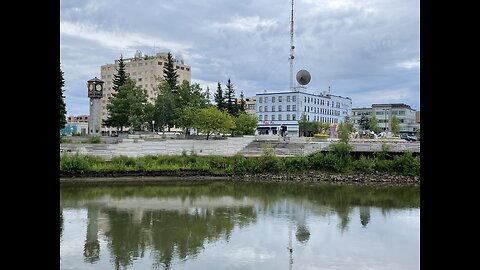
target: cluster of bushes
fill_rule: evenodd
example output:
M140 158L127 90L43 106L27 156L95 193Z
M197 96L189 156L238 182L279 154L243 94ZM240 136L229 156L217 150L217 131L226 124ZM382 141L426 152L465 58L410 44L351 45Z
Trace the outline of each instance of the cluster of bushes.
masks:
M341 173L360 172L385 172L404 175L415 176L420 175L420 157L407 152L399 156L391 156L383 152L378 153L372 156L362 156L355 158L349 154L351 149L348 144L339 143L334 145L331 152L325 153L316 153L310 156L280 157L275 155L273 149L265 149L263 155L259 157L248 157L238 154L232 157L216 156L198 156L194 151L188 154L184 151L182 155L172 156L147 156L134 158L122 156L113 158L109 161L97 157L74 154L62 154L60 162L60 171L64 173L107 172L150 171L178 171L183 170L202 171L214 174L224 173L239 175L261 173L279 173L283 172L298 173L309 171L321 171Z

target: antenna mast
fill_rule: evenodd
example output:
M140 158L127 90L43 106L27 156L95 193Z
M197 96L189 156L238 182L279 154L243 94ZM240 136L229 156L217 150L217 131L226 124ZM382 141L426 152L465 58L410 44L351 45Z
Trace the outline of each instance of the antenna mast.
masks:
M290 90L292 91L294 90L293 81L293 68L294 52L294 48L295 48L293 44L294 32L294 25L293 12L294 0L292 0L291 3L291 14L290 41L290 59L289 57L290 65Z

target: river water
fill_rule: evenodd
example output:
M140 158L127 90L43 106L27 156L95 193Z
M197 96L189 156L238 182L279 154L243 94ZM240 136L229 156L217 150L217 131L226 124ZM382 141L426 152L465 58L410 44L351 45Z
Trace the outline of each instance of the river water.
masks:
M373 187L342 185L210 182L193 184L169 184L142 186L62 187L60 195L61 208L60 241L60 269L263 269L267 270L294 269L345 269L365 270L370 269L407 270L420 269L420 228L419 187Z

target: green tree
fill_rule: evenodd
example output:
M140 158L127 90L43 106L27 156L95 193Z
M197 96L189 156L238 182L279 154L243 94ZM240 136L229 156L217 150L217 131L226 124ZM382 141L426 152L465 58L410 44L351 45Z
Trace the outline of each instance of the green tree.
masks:
M245 100L243 91L241 91L240 99L240 103L237 105L239 106L238 111L240 113L242 113L246 111L246 102Z
M346 116L343 121L343 122L340 123L337 128L341 143L342 142L348 144L350 138L350 134L354 131L354 129L353 125L349 116Z
M362 131L370 130L370 122L369 118L365 115L362 115L360 121L360 125L359 125Z
M235 134L240 135L253 135L255 134L255 130L257 126L257 117L255 116L249 115L244 112L239 114L239 116L235 118L235 126L236 126L235 130Z
M394 135L398 135L400 132L400 120L396 115L392 116L390 121L391 131Z
M65 127L66 121L66 105L64 100L65 96L63 95L64 91L63 87L65 86L65 83L63 75L64 74L60 67L60 109L60 129Z
M313 123L307 121L307 117L305 113L302 113L302 115L299 121L298 120L299 126L299 135L303 135L307 137L312 136L313 132Z
M110 101L110 103L106 106L110 116L107 120L108 124L119 127L129 126L138 129L145 120L145 107L147 103L147 95L146 90L136 86L134 81L128 77L123 85L119 87L118 92Z
M113 86L112 87L113 92L112 96L115 96L116 92L117 94L119 89L125 83L128 76L126 75L125 68L126 66L123 59L123 55L122 54L120 58L118 61L118 68L116 68L117 74L114 74L114 77L112 81Z
M226 85L225 99L226 105L226 109L229 114L235 117L238 116L238 108L236 99L235 95L235 91L233 85L233 84L229 78Z
M164 80L158 84L157 89L158 94L155 102L154 109L154 118L156 125L164 131L164 127L168 126L168 130L173 127L176 121L176 113L175 115L176 102L175 97L171 90L170 86L166 80Z
M214 95L214 101L216 102L216 106L218 110L222 111L222 110L226 109L225 98L223 95L223 91L221 87L221 85L218 81L217 90Z
M370 130L376 133L380 132L381 129L380 128L378 124L378 118L377 120L376 116L371 116L373 117L369 118Z
M207 141L210 135L215 132L228 133L230 130L235 128L235 124L233 119L231 115L224 111L221 111L214 107L209 107L196 110L194 119L195 127L199 129L203 133L207 134Z
M172 56L170 52L168 52L167 57L167 63L164 67L164 78L165 80L168 84L172 92L176 92L177 90L177 80L179 75L176 73L176 69L174 67L174 63L175 61Z
M120 88L125 84L128 77L125 71L125 64L123 60L123 56L122 54L118 62L118 68L116 68L117 74L114 74L114 77L112 81L112 96L110 100L107 100L107 106L108 116L103 124L107 126L120 128L121 132L128 121L125 113L123 108L121 108L119 100L123 100L126 98L126 94L120 92ZM114 99L116 101L116 105L111 106Z

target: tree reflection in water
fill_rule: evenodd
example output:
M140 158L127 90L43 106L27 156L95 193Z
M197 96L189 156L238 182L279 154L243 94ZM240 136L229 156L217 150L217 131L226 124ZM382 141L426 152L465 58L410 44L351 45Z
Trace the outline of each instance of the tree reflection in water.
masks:
M98 261L100 255L99 232L104 234L113 264L116 269L127 268L135 260L141 258L148 252L155 258L152 267L170 269L175 258L183 260L195 257L204 250L204 244L222 240L228 241L235 227L243 228L255 222L258 214L265 214L281 216L286 214L296 228L295 235L297 241L305 245L310 240L310 232L306 221L308 216L329 216L335 213L339 218L338 226L342 232L348 229L351 211L354 207L359 206L361 224L365 228L370 221L370 206L380 207L385 213L394 208L403 207L419 207L418 187L378 188L326 185L253 183L210 183L199 185L154 186L148 187L131 187L61 188L60 234L64 229L62 208L66 207L75 208L87 208L88 223L84 251L84 261L92 263Z

